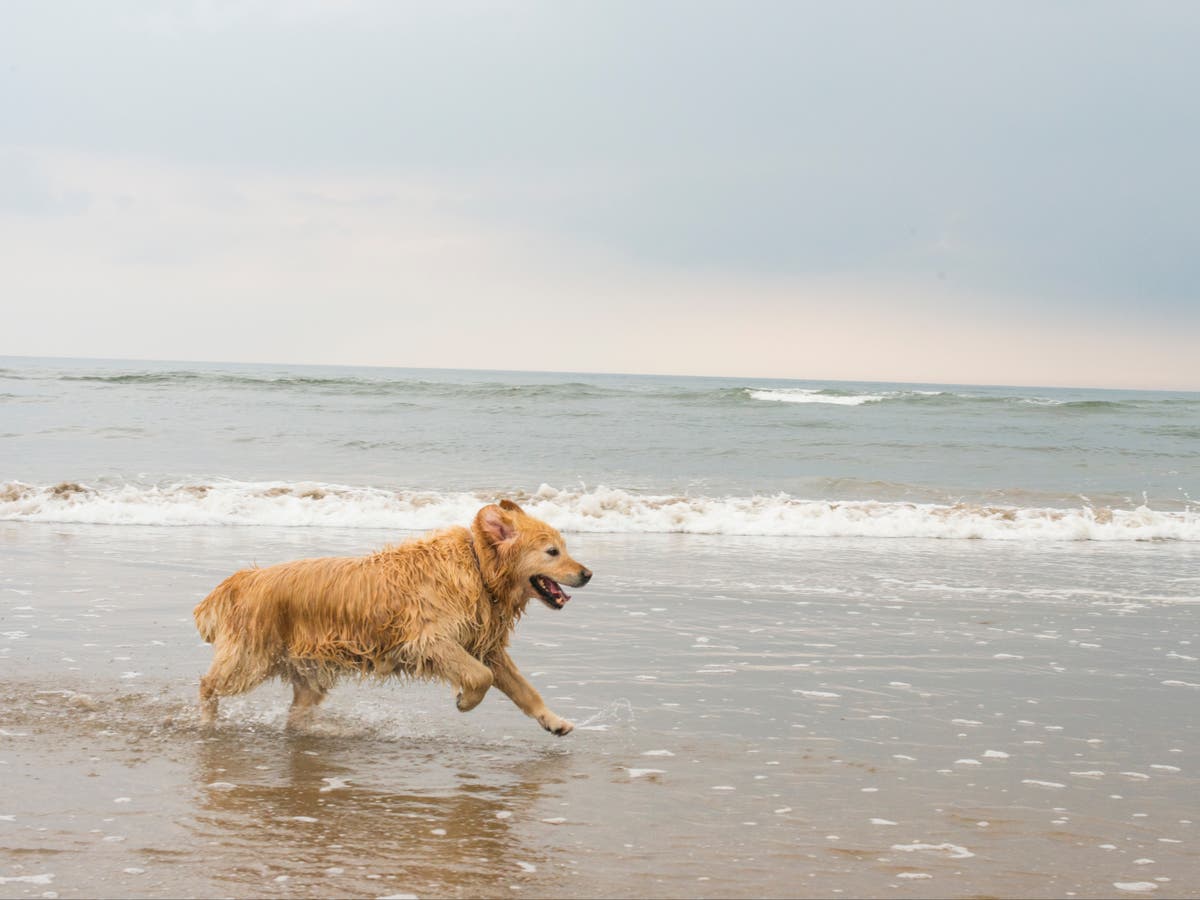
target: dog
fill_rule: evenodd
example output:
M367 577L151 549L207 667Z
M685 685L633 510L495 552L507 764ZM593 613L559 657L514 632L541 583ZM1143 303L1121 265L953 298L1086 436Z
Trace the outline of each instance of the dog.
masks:
M559 531L526 513L515 503L505 500L480 508L470 527L449 527L363 557L312 558L239 571L223 581L193 610L197 628L205 641L214 645L213 664L200 681L201 720L207 724L215 721L220 697L244 693L271 677L283 678L294 687L288 725L302 724L342 675L379 678L404 677L443 681L457 689L456 707L464 713L476 707L494 684L525 713L554 735L567 735L574 726L551 711L508 654L507 647L513 628L535 596L557 612L571 598L560 586L583 587L593 574L569 555Z

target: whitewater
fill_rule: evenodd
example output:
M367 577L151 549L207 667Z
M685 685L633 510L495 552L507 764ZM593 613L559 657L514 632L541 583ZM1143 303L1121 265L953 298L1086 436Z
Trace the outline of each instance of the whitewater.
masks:
M1168 540L1200 541L1200 512L1163 512L1140 506L1129 510L1086 507L1066 509L894 502L805 500L784 495L716 498L642 495L619 489L563 490L543 484L534 493L508 492L532 514L555 523L563 532L602 533L677 533L742 535L1076 541ZM225 482L208 484L184 483L145 487L127 483L93 486L71 482L52 485L0 484L0 520L122 525L326 527L420 531L469 520L479 507L496 499L492 493L388 490L313 482Z

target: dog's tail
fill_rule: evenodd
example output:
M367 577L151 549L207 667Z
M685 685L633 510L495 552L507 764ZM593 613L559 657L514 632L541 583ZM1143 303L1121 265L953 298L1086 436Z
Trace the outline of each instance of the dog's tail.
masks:
M250 569L237 572L224 580L202 601L195 608L193 614L198 631L205 642L212 643L218 635L220 622L229 616L236 602L240 590L247 578L254 570Z

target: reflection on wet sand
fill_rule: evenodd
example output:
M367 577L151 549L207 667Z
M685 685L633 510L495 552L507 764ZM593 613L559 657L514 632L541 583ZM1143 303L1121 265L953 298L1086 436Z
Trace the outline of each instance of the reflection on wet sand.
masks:
M552 786L567 780L572 757L557 748L377 734L371 725L330 715L306 733L234 722L211 729L199 727L193 705L174 696L42 688L36 684L10 684L0 696L6 710L0 731L6 801L24 813L0 834L0 852L14 863L3 868L0 896L25 896L35 883L66 888L83 885L94 895L229 896L376 896L400 893L445 896L474 896L508 892L517 880L532 893L556 893L547 861L554 848L530 837L522 827ZM43 770L71 773L48 785L39 773Z
M551 782L562 781L570 759L558 753L522 753L508 762L470 748L433 746L424 741L377 743L301 734L283 734L247 743L234 734L204 739L196 744L194 832L215 879L242 886L286 883L289 895L311 887L315 893L371 891L382 881L440 895L480 895L505 889L517 873L535 871L544 861L545 849L524 844L508 819L523 819ZM399 781L408 789L392 788Z

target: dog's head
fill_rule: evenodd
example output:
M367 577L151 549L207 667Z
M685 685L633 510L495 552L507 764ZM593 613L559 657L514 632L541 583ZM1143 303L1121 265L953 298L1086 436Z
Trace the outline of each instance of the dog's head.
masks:
M520 589L522 601L537 596L552 609L560 610L571 596L561 589L563 583L577 588L586 585L593 573L570 556L560 533L550 525L528 515L515 503L504 499L497 505L487 505L476 516L473 530L483 537L486 549L493 557L496 571L510 584Z

